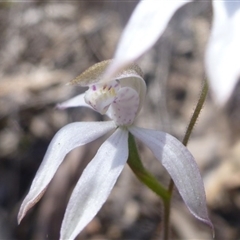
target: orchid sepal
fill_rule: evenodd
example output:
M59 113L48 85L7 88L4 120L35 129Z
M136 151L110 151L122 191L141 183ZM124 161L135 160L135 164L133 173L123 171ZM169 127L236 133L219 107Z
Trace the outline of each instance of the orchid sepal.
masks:
M31 185L29 192L21 205L18 215L18 223L20 223L22 219L26 214L30 208L31 208L40 200L46 189L49 183L67 154L73 149L79 146L84 145L102 136L108 132L116 128L115 122L111 121L106 122L83 122L71 123L67 125L61 129L56 133L49 146L42 162Z
M205 65L210 87L212 91L215 102L220 106L223 106L229 99L237 83L240 79L240 66L239 62L240 48L240 32L239 28L240 22L240 1L228 1L213 1L213 21L212 28L208 42L205 57Z
M198 219L208 225L213 229L213 225L208 216L208 215L204 185L198 167L193 157L186 147L178 140L172 136L166 133L159 131L152 130L135 127L130 127L129 130L134 136L145 144L151 150L158 161L163 165L170 175L174 182L178 190L190 212Z
M61 235L60 239L64 240L67 239L74 239L78 234L92 219L95 216L107 199L117 179L124 167L128 157L128 148L127 144L128 132L126 129L118 128L101 146L95 156L84 170L77 184L74 189L68 204L61 227Z
M129 21L126 26L118 43L116 51L114 55L114 59L106 70L105 78L111 78L119 71L138 59L141 55L153 46L166 28L169 21L175 12L176 11L185 4L193 0L176 0L172 1L158 0L150 0L146 1L142 0L138 4L134 10Z
M80 107L87 107L93 109L90 105L85 102L85 93L81 93L83 94L80 94L68 100L58 104L56 106L57 109L63 110L67 108Z

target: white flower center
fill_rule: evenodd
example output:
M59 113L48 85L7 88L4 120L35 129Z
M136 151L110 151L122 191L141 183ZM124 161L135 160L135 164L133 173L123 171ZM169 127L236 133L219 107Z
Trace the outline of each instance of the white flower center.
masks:
M108 109L110 104L114 101L117 95L117 92L121 87L118 81L116 80L114 80L107 84L94 84L89 87L88 91L86 91L85 95L85 99L86 103L90 105L97 111L102 114L105 114Z
M121 87L119 80L114 80L109 83L105 84L95 84L90 86L88 91L86 91L85 95L85 99L86 103L90 105L97 111L102 114L108 113L106 114L115 121L116 124L121 126L124 125L131 125L135 118L138 111L139 103L139 95L136 90L130 87Z

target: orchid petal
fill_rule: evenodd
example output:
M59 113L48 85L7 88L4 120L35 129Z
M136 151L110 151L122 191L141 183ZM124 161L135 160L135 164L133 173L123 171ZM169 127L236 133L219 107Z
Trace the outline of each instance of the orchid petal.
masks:
M132 15L124 31L118 44L116 52L114 58L114 60L109 67L106 73L106 77L110 77L109 78L121 69L138 58L146 51L154 45L165 29L169 21L177 9L184 5L192 0L173 0L169 1L165 0L142 0L137 6Z
M202 179L197 165L193 157L186 147L178 140L172 136L168 134L163 132L140 128L132 127L128 129L132 134L143 142L148 146L155 156L162 164L166 169L172 178L176 186L186 205L190 211L195 217L209 225L213 230L213 225L209 219L206 204L206 199L204 187Z
M76 186L73 191L67 207L61 229L61 239L74 239L85 226L90 222L100 209L109 195L112 189L128 158L128 132L119 128L105 141L99 149L96 155L85 169Z
M30 190L28 194L25 198L20 208L18 216L18 221L19 223L26 214L28 210L36 204L40 199L44 193L49 183L53 177L59 166L62 162L67 154L73 149L79 146L84 145L98 138L116 127L114 122L110 121L111 122L88 122L72 123L67 125L58 131L52 140L49 146L42 163L32 183Z
M74 107L87 107L93 109L90 105L86 103L84 98L85 94L85 93L78 95L62 103L56 105L58 106L55 106L59 109L64 109Z
M136 116L139 106L139 96L135 90L131 88L127 87L122 87L118 92L118 94L115 99L113 103L112 103L108 112L111 119L118 125L128 125L132 124Z
M240 22L240 1L213 1L214 16L212 29L206 53L206 69L209 79L211 88L216 102L222 105L227 102L232 92L240 77L240 66L239 62L240 50L240 28L239 30Z

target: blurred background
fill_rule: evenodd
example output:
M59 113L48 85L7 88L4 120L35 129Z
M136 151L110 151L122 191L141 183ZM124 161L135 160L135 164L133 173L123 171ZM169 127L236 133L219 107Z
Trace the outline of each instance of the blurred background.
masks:
M21 203L27 192L52 138L60 128L70 122L102 120L105 118L87 109L76 108L62 111L54 109L56 104L80 93L86 89L64 85L96 62L112 58L120 34L138 1L103 1L55 2L46 1L16 2L5 1L0 3L0 220L0 239L58 239L61 222L71 192L82 171L94 155L105 138L102 138L84 147L78 148L70 153L58 171L41 201L30 211L18 227L17 222L17 214ZM211 26L212 14L211 1L199 1L185 5L175 14L163 36L154 47L137 62L143 71L148 88L147 98L144 107L137 120L139 126L165 131L182 140L188 123L198 99L205 75L204 70L204 51ZM196 159L204 180L210 217L215 227L216 239L240 239L240 109L240 83L225 109L219 109L213 102L210 93L189 142L188 147ZM139 182L129 168L126 166L108 200L99 213L78 236L78 240L122 239L137 240L160 239L162 224L162 203L153 193ZM171 239L211 239L211 230L192 216L186 208L175 189L171 217ZM169 177L165 170L156 161L149 150L139 143L139 147L144 164L163 184L168 185Z

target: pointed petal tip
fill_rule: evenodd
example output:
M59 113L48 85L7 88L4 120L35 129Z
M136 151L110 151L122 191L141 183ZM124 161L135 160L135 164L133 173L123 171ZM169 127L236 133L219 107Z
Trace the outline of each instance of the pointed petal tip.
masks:
M215 230L213 224L209 218L208 216L205 218L203 218L199 216L191 210L189 209L192 215L196 218L210 227L212 231L213 239L215 236Z
M63 110L67 108L82 107L87 107L93 109L90 105L85 102L85 93L82 93L69 99L63 102L57 104L55 108L61 110Z
M213 240L215 237L215 230L213 224L212 226L212 234Z
M17 218L17 222L19 226L21 222L25 215L26 214L24 214L20 212L19 213Z
M21 205L21 207L18 214L17 219L17 224L20 225L23 219L24 218L31 207L27 208L29 209L24 209Z
M199 218L195 216L195 217L201 221L206 224L211 228L212 232L212 237L215 238L215 231L214 226L210 219L209 218L205 219Z
M22 220L30 209L37 203L39 202L39 201L42 197L46 190L47 186L36 196L31 198L31 195L27 195L22 203L21 207L20 207L17 219L18 221L18 225L20 224Z
M30 205L32 206L26 205L24 205L24 201L20 208L17 218L18 225L20 224L23 219L26 215L30 208L31 208L35 205L33 204Z

